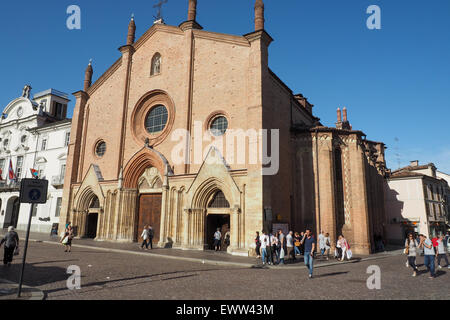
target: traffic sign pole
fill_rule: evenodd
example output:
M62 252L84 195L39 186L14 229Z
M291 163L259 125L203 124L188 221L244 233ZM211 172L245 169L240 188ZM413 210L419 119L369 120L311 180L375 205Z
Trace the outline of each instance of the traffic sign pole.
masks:
M31 204L28 224L26 238L24 251L23 258L21 273L20 278L18 292L18 298L22 297L21 296L22 287L23 281L24 272L26 261L27 252L29 240L30 231L32 218L32 214L34 207L37 204Z

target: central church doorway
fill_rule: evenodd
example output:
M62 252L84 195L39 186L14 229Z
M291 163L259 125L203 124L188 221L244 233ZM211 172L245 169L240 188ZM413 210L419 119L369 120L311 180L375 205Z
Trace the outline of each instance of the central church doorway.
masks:
M135 241L139 241L142 239L140 237L145 226L151 226L153 230L154 237L153 238L153 243L156 244L159 242L160 232L161 215L162 199L162 193L155 194L141 194L139 198L139 205L138 212L137 227Z
M206 233L206 237L205 241L208 250L214 250L214 234L219 228L222 236L221 243L221 251L226 251L228 246L225 242L225 237L226 233L230 231L230 215L211 214L207 216Z

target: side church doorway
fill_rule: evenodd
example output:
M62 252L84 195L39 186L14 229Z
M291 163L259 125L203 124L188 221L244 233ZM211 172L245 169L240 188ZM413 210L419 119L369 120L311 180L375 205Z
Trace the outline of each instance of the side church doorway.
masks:
M137 225L136 236L135 241L139 241L143 230L145 226L151 226L153 230L154 235L153 239L153 243L156 244L159 242L160 238L161 211L162 203L162 193L157 193L155 194L141 194L139 198L138 216Z
M221 233L221 251L227 251L229 244L227 241L226 236L231 234L230 227L230 214L228 214L230 205L222 191L217 191L212 198L208 205L206 223L205 242L205 246L207 250L214 250L214 235L218 228Z
M86 224L87 222L86 229L86 238L92 239L96 239L97 235L98 220L100 208L100 203L98 197L95 196L92 200L90 205L87 219Z

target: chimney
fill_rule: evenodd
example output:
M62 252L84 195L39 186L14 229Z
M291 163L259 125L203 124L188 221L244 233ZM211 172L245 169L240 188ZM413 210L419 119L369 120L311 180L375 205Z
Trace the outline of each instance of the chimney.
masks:
M188 15L188 21L195 21L196 19L196 14L197 0L189 0Z
M337 111L337 117L336 128L338 129L342 129L342 113L340 108L338 108Z
M343 115L342 129L348 130L352 130L352 126L350 124L348 120L348 117L347 108L345 107L342 109Z
M262 0L256 0L255 5L255 31L256 31L264 30L264 25L265 21L264 16L264 4Z
M419 166L419 160L415 160L410 162L410 166L416 167Z
M84 92L87 92L92 83L93 68L92 67L92 59L91 59L85 72L84 88Z
M127 44L128 45L132 45L135 41L135 37L136 27L134 19L134 15L133 13L128 27Z

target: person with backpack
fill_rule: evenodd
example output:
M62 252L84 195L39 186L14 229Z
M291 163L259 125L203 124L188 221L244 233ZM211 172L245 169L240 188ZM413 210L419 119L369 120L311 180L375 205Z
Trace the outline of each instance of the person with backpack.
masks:
M405 254L407 255L408 259L408 265L412 268L413 268L414 272L412 276L416 278L418 270L416 263L418 244L412 233L411 232L406 240L405 245Z
M0 248L5 242L4 251L4 257L3 261L4 265L9 267L11 264L15 251L19 252L18 251L19 245L19 238L17 233L15 232L14 227L10 226L8 229L8 231L0 243Z

